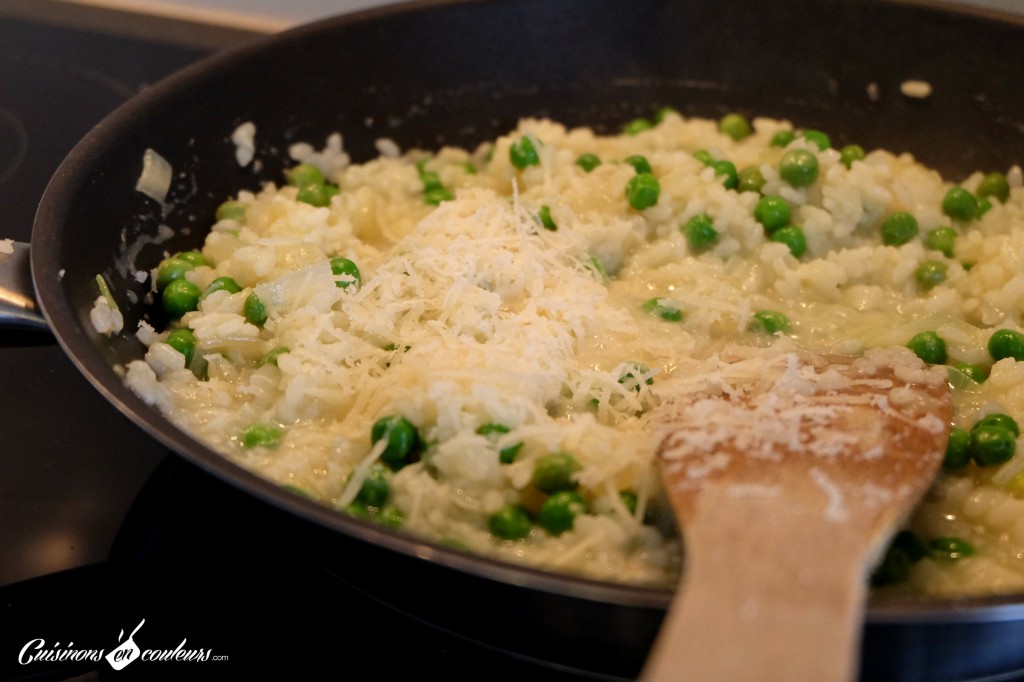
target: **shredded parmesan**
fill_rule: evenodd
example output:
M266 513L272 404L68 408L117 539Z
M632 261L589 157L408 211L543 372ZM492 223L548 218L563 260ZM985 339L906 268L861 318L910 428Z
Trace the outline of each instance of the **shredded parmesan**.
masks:
M255 154L255 143L256 127L253 122L249 121L241 124L232 132L231 140L235 146L235 157L239 166L243 167L248 165L253 161Z
M809 473L813 481L825 494L827 498L827 506L824 513L825 520L835 523L842 523L848 520L850 514L847 509L841 492L834 482L830 480L825 472L817 468L811 468Z

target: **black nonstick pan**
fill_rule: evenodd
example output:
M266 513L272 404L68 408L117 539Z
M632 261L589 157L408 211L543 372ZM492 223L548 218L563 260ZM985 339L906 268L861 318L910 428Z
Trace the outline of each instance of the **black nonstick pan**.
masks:
M1024 20L928 3L839 0L722 3L712 0L497 0L490 2L418 2L312 24L206 60L142 93L97 126L62 164L42 199L32 237L31 264L36 297L55 336L81 370L115 407L182 457L258 498L308 520L328 568L343 544L347 579L445 628L566 668L614 679L636 675L671 596L665 591L609 585L510 566L415 540L302 500L232 464L177 429L124 386L117 369L142 355L143 347L126 334L109 339L94 332L89 320L99 272L113 284L129 331L147 312L144 288L121 266L130 251L137 269L151 269L165 253L198 247L217 205L233 194L281 177L288 145L301 140L318 144L336 130L357 162L375 156L374 140L387 136L403 147L471 146L514 127L522 116L549 116L569 125L589 125L605 132L669 104L685 115L717 117L731 111L789 119L800 127L825 129L836 143L906 151L955 180L977 169L1004 169L1024 160ZM869 608L861 661L864 679L1006 679L1024 672L1024 595L953 601L873 600ZM156 150L175 170L166 207L134 190L146 148ZM255 122L258 168L238 166L229 134L242 122ZM378 582L382 560L415 579L385 588ZM899 86L909 80L927 81L933 90L928 98L907 97ZM162 224L173 230L170 240L133 249L158 233Z

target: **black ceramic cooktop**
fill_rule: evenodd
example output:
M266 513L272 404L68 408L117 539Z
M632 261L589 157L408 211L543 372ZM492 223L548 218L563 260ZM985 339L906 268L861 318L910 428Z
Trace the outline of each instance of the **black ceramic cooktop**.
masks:
M305 679L321 672L333 679L400 679L412 674L442 674L447 679L575 679L573 674L538 665L457 638L392 609L344 580L345 561L365 561L360 547L344 548L339 570L328 571L312 555L322 541L316 530L254 501L180 461L117 413L79 374L48 334L0 332L0 679L228 679L258 675L260 679ZM54 5L29 17L0 1L0 238L29 242L34 210L50 176L73 145L102 117L149 84L213 51L216 37L197 47L195 26L147 21L143 37L131 17L114 13L89 14L81 23ZM119 672L115 649L134 647L164 661L136 660ZM381 561L383 583L416 579ZM226 40L239 43L246 35L228 30ZM473 599L473 594L452 594L452 600Z

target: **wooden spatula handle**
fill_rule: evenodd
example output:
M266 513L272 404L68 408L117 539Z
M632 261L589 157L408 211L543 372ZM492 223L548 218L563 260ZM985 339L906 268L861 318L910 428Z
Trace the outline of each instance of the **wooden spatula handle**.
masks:
M681 598L674 602L641 679L651 682L674 680L701 681L846 681L855 677L865 585L865 558L877 548L866 546L865 533L856 523L835 523L773 497L759 499L756 495L741 499L720 488L712 488L698 498L694 519L685 532L686 560ZM726 504L730 514L714 516ZM729 494L734 499L715 499Z
M755 377L770 376L770 387L758 377L749 387L727 382L729 390L685 395L664 404L658 418L667 428L659 450L662 480L682 531L684 546L683 581L642 676L647 681L682 680L693 682L841 682L855 679L867 575L888 539L934 479L945 452L951 406L945 368L927 368L906 349L876 349L850 362L784 356L785 367L760 368Z

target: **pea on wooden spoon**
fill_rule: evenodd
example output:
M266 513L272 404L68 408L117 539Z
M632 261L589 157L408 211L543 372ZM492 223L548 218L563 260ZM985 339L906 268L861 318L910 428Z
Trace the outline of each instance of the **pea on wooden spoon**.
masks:
M667 402L652 417L666 429L659 451L663 482L684 535L684 578L643 672L642 680L809 680L855 680L867 578L889 539L933 481L945 453L951 410L945 367L927 367L907 349L871 351L859 359L782 354L748 381L710 378L705 389Z

